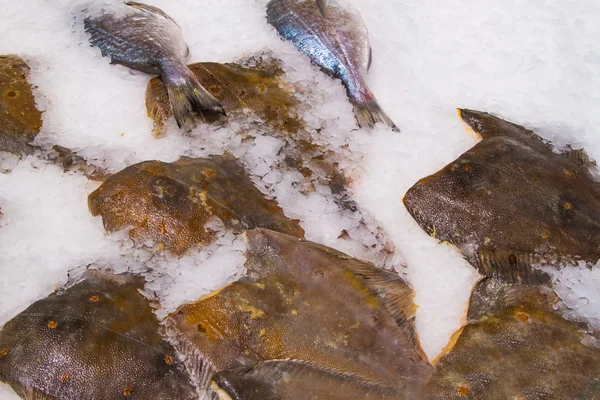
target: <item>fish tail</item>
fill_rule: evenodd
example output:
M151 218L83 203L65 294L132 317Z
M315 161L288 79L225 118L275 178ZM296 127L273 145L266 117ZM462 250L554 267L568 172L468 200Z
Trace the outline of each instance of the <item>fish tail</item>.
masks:
M355 116L358 124L361 128L365 127L374 128L375 124L379 122L383 123L394 130L392 131L400 132L399 128L395 124L382 109L375 98L373 97L365 101L352 101Z
M161 77L166 86L170 103L177 123L180 128L184 125L187 120L191 118L191 112L196 111L202 115L206 113L213 114L227 115L219 101L210 94L200 83L194 74L187 66L182 64L182 65L163 67L163 73Z

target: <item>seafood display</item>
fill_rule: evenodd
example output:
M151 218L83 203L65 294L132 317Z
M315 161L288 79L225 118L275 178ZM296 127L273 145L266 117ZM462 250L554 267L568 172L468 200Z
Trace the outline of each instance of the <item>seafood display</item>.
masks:
M118 275L89 271L84 281L62 292L53 294L35 303L6 324L0 332L0 381L9 383L18 394L26 399L114 399L118 398L193 399L197 398L194 388L180 366L172 347L158 335L159 324L148 301L138 292L143 286L143 278L129 275Z
M340 79L345 86L359 126L372 128L376 123L381 122L395 130L399 130L394 123L381 108L374 95L370 90L364 80L372 60L372 53L368 36L368 30L358 12L351 4L343 0L318 1L310 0L272 0L267 7L268 22L273 25L284 39L292 41L297 48L306 54L319 66L333 76Z
M279 231L302 237L304 232L297 222L287 218L275 203L264 198L234 158L230 156L217 156L206 159L191 159L183 158L173 163L149 161L131 166L110 177L95 191L89 196L88 202L92 216L101 215L106 229L110 232L131 226L130 236L142 240L152 240L158 250L167 249L176 255L182 255L191 245L200 245L211 240L215 234L206 225L215 217L229 228L240 230L262 227Z
M513 283L544 283L550 278L535 266L561 267L583 261L595 264L600 257L600 186L588 169L592 164L582 150L557 153L535 133L520 126L483 112L460 109L460 117L484 139L456 160L434 175L422 179L405 194L404 201L407 209L424 230L438 239L457 246L470 263L477 267L482 275Z
M143 72L160 75L167 88L170 103L178 125L183 126L193 111L224 114L222 106L199 82L184 63L189 56L189 50L181 33L181 29L174 20L161 10L155 7L137 2L130 1L125 3L131 10L123 15L108 13L97 16L91 16L85 19L85 30L91 35L90 42L101 49L103 56L109 56L112 63L120 64Z
M428 301L413 270L419 254L402 254L388 237L382 222L359 209L353 186L364 171L365 154L357 149L382 135L399 140L390 130L366 131L379 123L398 131L365 82L373 58L367 25L349 0L271 0L260 7L264 32L272 41L233 58L227 53L202 54L203 61L185 65L191 55L181 27L159 7L138 3L88 5L73 11L70 42L56 49L79 48L74 54L91 54L89 44L100 49L97 63L114 63L158 77L126 77L146 89L145 108L141 97L134 102L145 125L116 125L101 134L130 143L123 148L98 137L82 146L61 138L60 118L78 118L69 110L53 108L53 93L34 72L45 60L37 52L0 56L0 179L25 163L28 174L37 174L49 167L61 179L71 179L70 185L58 186L55 203L82 205L81 211L48 215L44 226L19 225L28 212L21 202L0 197L0 230L18 227L32 238L24 246L16 236L0 242L0 247L26 249L0 260L0 289L25 290L39 274L48 284L23 302L10 304L0 334L0 379L23 399L282 400L600 399L600 319L574 311L577 301L593 303L598 274L579 293L567 296L556 273L597 273L600 257L600 183L594 161L576 144L561 146L526 128L485 112L459 108L459 116L482 140L437 172L416 175L391 202L397 213L385 226L407 224L408 240L423 238L433 246L451 245L446 259L435 260L443 269L454 256L473 274L456 320L463 324L449 339L441 354L432 356L421 327L432 322L417 312ZM86 222L97 237L71 229L87 246L109 239L111 244L62 268L62 254L75 251L49 240L42 253L29 254L29 244L66 231L65 216ZM19 269L19 258L33 259L36 270L17 283L4 277ZM345 120L326 111L331 98L348 107ZM41 204L49 200L47 183L38 178ZM298 77L293 58L303 61L309 76ZM344 85L346 97L338 84L315 69L311 62ZM316 85L336 93L337 99L320 93ZM204 20L191 29L211 29ZM62 70L45 65L60 80ZM189 37L192 49L201 47Z

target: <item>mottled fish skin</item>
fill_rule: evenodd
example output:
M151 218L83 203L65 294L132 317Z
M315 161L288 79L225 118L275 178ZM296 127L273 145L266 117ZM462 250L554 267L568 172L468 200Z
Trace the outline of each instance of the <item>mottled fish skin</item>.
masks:
M130 236L143 242L154 241L158 250L166 249L177 255L181 255L192 246L208 243L215 237L214 232L204 226L214 217L219 218L225 227L238 231L260 227L276 230L300 237L305 235L297 220L288 219L274 201L268 199L258 190L237 160L229 154L202 159L183 158L173 163L147 161L130 166L108 178L98 189L89 195L88 204L92 215L102 215L105 230L110 232L129 227Z
M402 394L398 399L412 399L430 373L431 368L417 340L414 325L415 305L413 301L414 292L397 274L380 269L321 245L263 229L247 231L247 276L195 303L184 305L166 320L166 330L180 352L186 356L186 365L201 388L205 388L215 372L247 366L263 361L289 359L311 364L332 371L356 376L358 380L377 383L384 394L388 386L400 390ZM336 377L325 380L334 386L340 384Z
M395 400L403 398L402 390L384 385L377 382L366 381L354 375L320 367L316 365L296 360L271 360L249 366L221 372L216 374L211 384L211 399L216 400L344 400L350 399L373 400Z
M296 133L304 125L297 113L298 101L291 92L283 88L284 85L290 86L281 79L280 61L261 54L255 62L256 66L251 67L236 63L221 64L208 62L204 63L195 63L188 66L202 85L223 105L230 121L238 119L248 123L248 111L252 111L272 129L279 133ZM166 88L159 78L154 78L149 81L146 92L146 107L148 116L154 120L154 131L157 136L162 133L165 122L172 114L168 101L168 94Z
M36 148L30 144L39 132L42 125L42 114L36 107L35 100L31 86L28 81L29 67L21 58L11 55L1 55L0 60L0 151L5 151L17 154L33 154Z
M482 136L483 140L440 171L417 182L404 196L404 204L421 227L434 237L457 246L468 260L485 276L511 283L526 283L545 284L550 279L548 275L535 268L539 265L561 267L583 261L593 265L600 257L600 183L595 180L589 170L590 163L580 150L557 154L534 132L486 113L472 110L460 110L461 118Z
M87 399L103 400L126 399L170 400L174 399L190 400L199 398L189 379L176 357L174 349L159 336L159 324L148 301L138 292L144 287L144 278L128 275L116 275L90 271L84 281L62 292L52 294L46 298L35 303L6 324L0 332L0 381L8 383L23 399L58 400Z
M343 0L330 0L326 2L313 0L272 0L267 6L267 19L284 39L292 41L297 48L306 54L320 67L332 75L342 80L354 109L359 126L372 128L379 121L396 130L396 126L380 107L364 80L370 66L371 52L367 29L364 22L355 8ZM326 8L324 14L320 7Z
M91 35L90 40L91 44L100 48L103 56L109 56L112 63L121 64L133 69L152 74L159 74L167 87L170 102L177 122L180 128L189 118L192 111L224 114L223 107L198 81L194 75L184 64L189 55L189 50L182 35L181 28L166 14L158 8L135 2L128 2L125 4L132 8L130 12L121 16L109 13L98 16L87 17L84 21L85 30Z
M497 400L514 399L525 400L600 399L600 349L582 344L585 338L578 324L563 319L554 308L557 298L551 289L537 286L509 285L488 279L477 285L472 296L469 310L468 325L463 328L453 347L437 362L435 371L420 398L427 400Z

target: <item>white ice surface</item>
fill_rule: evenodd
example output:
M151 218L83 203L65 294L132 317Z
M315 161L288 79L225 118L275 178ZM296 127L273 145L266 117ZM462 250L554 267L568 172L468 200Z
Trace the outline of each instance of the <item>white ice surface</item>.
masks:
M475 273L452 249L427 236L410 217L400 201L405 192L417 180L440 169L475 143L455 114L456 106L494 112L532 129L559 144L572 143L577 147L585 147L591 157L600 161L600 47L600 4L595 0L469 0L462 2L423 0L353 0L370 30L374 60L367 81L384 109L403 131L399 134L382 129L372 132L349 132L355 124L341 85L320 73L288 43L282 42L265 20L263 0L193 1L147 0L173 17L180 24L192 54L192 61L226 62L267 49L284 60L289 80L320 89L309 101L318 107L306 116L309 127L325 126L323 141L333 148L351 148L353 156L342 168L351 171L358 204L382 223L407 268L401 270L417 292L418 314L417 323L424 348L433 359L462 319ZM82 1L0 0L0 54L17 53L30 64L39 107L44 110L44 124L39 143L59 144L79 151L80 155L115 172L130 164L149 159L172 161L183 155L198 156L223 152L223 144L248 164L256 151L268 165L269 141L245 147L235 135L235 125L217 130L203 126L184 136L171 123L164 138L154 140L144 106L144 92L148 77L100 59L100 51L89 47L80 26ZM69 270L84 264L111 264L121 269L141 269L148 256L140 249L136 256L121 257L132 249L123 235L105 236L100 219L88 215L86 196L95 187L81 176L62 173L59 169L28 159L13 167L12 173L0 175L0 247L0 325L65 281ZM270 194L277 197L287 214L301 217L309 238L366 258L358 247L337 241L337 231L352 224L349 216L336 212L324 190L303 197L292 190L289 177L258 163L251 168ZM232 277L224 276L219 268L220 256L230 274L238 273L243 262L237 241L232 238L226 253L191 252L180 271L171 270L164 282L175 285L188 282L180 298L172 298L170 306L200 295ZM598 300L598 285L574 284L586 296ZM10 398L6 388L0 385L0 399ZM166 261L151 259L159 268ZM586 282L597 282L597 277L585 277ZM368 232L357 241L370 240ZM210 262L197 265L205 256Z

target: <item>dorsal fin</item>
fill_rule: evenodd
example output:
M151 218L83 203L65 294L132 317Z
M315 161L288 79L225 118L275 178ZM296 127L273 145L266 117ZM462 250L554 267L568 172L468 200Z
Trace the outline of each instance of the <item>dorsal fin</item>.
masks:
M414 302L414 291L404 281L399 275L376 267L370 264L362 262L358 260L349 258L344 260L344 265L348 270L367 291L379 301L379 302L390 315L393 320L422 356L424 353L420 345L414 324L415 315L417 308Z
M170 20L176 24L177 24L173 19L162 10L156 7L149 5L133 1L128 1L124 3L130 7L153 14L158 15L167 19Z
M597 166L596 162L590 158L584 150L585 149L572 149L569 145L566 152L566 153L570 159L580 166L583 167L593 167Z
M327 0L316 0L317 5L323 17L325 17L326 16Z

